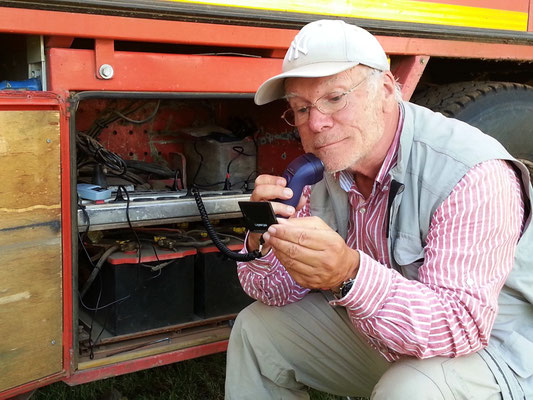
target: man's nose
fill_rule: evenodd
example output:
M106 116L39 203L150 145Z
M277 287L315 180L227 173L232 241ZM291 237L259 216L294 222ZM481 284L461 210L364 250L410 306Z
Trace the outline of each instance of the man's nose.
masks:
M326 128L331 127L332 121L331 115L325 114L320 111L317 107L312 107L309 111L309 118L308 123L311 130L315 132L319 132Z

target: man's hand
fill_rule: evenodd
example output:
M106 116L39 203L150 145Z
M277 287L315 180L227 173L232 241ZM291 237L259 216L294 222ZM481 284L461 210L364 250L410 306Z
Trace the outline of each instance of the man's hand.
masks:
M292 189L286 188L287 181L282 177L263 174L258 176L255 181L255 185L249 201L272 201L272 205L275 214L289 218L296 212L295 208L272 200L279 199L290 199L293 195ZM256 233L251 233L248 237L248 241L247 246L249 251L259 248L259 240L262 234ZM297 207L299 210L305 203L305 199L303 195ZM264 250L267 251L270 247L265 245Z
M360 258L358 252L348 247L342 237L330 228L324 221L317 217L306 217L286 220L279 219L277 225L272 225L264 235L266 244L272 247L276 256L284 266L288 272L300 286L312 289L331 289L335 291L345 281L356 276Z

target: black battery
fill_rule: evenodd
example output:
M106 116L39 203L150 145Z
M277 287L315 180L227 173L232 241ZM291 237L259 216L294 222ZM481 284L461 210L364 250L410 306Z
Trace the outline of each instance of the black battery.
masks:
M94 319L108 331L115 335L121 335L183 323L195 319L193 302L194 294L194 264L196 248L185 248L178 251L163 250L155 247L149 246L142 248L140 259L137 252L130 253L118 252L112 254L101 269L101 280L97 278L83 301L98 310L94 313Z
M199 248L195 268L195 313L202 318L207 318L235 314L254 301L243 290L238 279L236 262L229 259L219 252L216 247ZM227 245L232 250L237 251L242 248L242 243Z

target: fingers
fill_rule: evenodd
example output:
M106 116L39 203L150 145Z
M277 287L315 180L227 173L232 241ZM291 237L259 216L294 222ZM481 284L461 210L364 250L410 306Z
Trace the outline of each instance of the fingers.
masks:
M266 244L273 247L276 255L278 258L286 268L291 268L295 262L300 262L309 266L321 263L321 259L324 255L318 243L303 236L300 243L286 240L270 235L267 231L264 235Z
M246 245L248 252L251 252L259 249L260 245L260 239L262 235L261 233L255 233L249 232L247 240ZM270 246L266 245L267 246L263 246L261 251L262 255L265 255L270 250Z
M277 199L281 199L285 200L291 198L293 194L292 189L283 187L276 185L261 185L255 187L250 199L252 201L269 201Z
M346 270L348 265L353 265L353 261L350 255L351 249L348 253L337 250L334 252L309 250L293 244L288 246L288 254L280 249L284 246L274 247L274 253L278 259L292 277L300 286L312 289L332 288L340 285L346 275Z
M287 183L285 178L277 176L263 174L258 176L255 181L255 186L256 190L252 193L251 201L259 201L279 199L287 200L292 198L294 194L290 188L286 188ZM306 196L301 195L298 203L296 209L297 210L301 209L306 203ZM285 210L282 206L281 211Z
M282 226L274 226L274 229L279 229L279 232L282 233L289 229L298 227L303 229L324 230L332 230L321 218L314 216L309 217L299 218L294 218L289 220L283 219L278 220L278 224Z
M287 271L291 276L300 286L312 289L328 286L323 276L317 272L315 268L296 259L294 259L279 250L275 252L276 256L284 266Z
M272 201L272 204L275 214L285 217L291 217L295 212L295 208L272 200L279 199L289 199L292 197L293 193L291 189L285 187L287 181L282 177L262 174L255 179L255 187L250 198L251 201Z
M295 245L310 249L311 250L322 250L324 246L325 232L314 227L303 227L290 224L286 224L280 219L278 219L279 224L270 226L264 236L265 242L293 256L295 256L290 249L291 246Z
M271 202L274 212L277 216L288 218L295 214L296 211L294 207L277 202ZM282 219L278 218L278 221Z
M346 265L352 263L347 255L348 247L341 237L318 217L307 217L287 220L278 219L278 224L271 226L263 236L267 245L271 246L276 256L294 280L304 287L311 288L326 288L333 287L343 280L345 273Z
M255 185L279 185L285 187L286 185L286 181L284 177L265 174L260 174L255 180Z

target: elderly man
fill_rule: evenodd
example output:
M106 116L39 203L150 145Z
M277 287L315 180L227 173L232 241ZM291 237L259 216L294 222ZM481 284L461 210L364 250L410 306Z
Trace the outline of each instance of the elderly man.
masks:
M263 235L262 258L237 266L243 289L258 301L239 314L231 335L228 351L226 394L227 399L307 399L306 386L343 396L370 396L374 399L533 399L533 228L530 223L533 193L526 168L511 157L499 143L471 126L401 100L386 55L376 39L365 30L338 20L325 20L309 23L297 34L286 55L282 73L266 81L256 92L257 105L285 97L289 105L282 118L298 129L304 149L320 158L327 170L323 181L304 191L297 209L273 201L275 213L284 216ZM293 196L284 179L263 174L257 178L251 200L266 201ZM256 250L259 246L259 235L249 233L244 251Z

